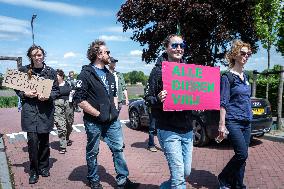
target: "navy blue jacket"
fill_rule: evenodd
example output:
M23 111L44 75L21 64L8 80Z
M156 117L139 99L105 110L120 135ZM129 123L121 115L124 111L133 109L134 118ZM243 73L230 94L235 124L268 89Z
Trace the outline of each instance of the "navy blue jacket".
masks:
M152 114L156 119L156 128L158 128L162 130L173 131L179 133L183 133L191 131L193 129L192 124L192 118L191 120L192 111L163 111L163 103L159 100L158 95L163 89L162 74L162 62L168 60L167 56L168 55L164 53L161 57L158 58L157 62L151 72L145 91L145 98L147 106L151 107Z
M92 66L92 64L88 64L90 65L83 66L81 72L78 77L74 96L73 98L75 103L77 104L83 101L87 101L91 106L100 111L100 116L96 117L85 112L84 113L84 119L91 122L102 124L107 124L118 119L118 112L115 106L114 101L114 97L116 97L116 84L114 76L107 69L106 77L109 87L109 94L105 87L103 82L97 74L95 70Z
M252 115L251 100L250 98L251 94L251 90L246 74L244 74L244 80L242 81L239 76L233 73L232 72L233 79L234 77L232 84L230 84L229 80L227 75L223 75L221 78L220 92L220 97L221 102L220 103L221 107L224 107L226 111L226 115L225 119L228 120L249 121L253 120L252 119Z

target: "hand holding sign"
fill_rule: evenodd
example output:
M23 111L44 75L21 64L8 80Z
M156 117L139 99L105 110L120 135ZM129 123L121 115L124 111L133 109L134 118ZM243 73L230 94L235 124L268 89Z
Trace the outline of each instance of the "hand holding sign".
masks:
M219 110L220 108L220 71L219 67L212 67L190 64L184 64L172 62L168 62L164 61L162 64L162 72L163 88L164 90L159 93L158 97L163 103L163 111L184 110L210 110L214 109Z
M21 72L17 70L7 70L3 80L2 85L7 87L25 92L25 96L31 98L38 97L39 95L39 100L46 100L49 98L51 91L53 83L53 80L47 79L33 75L31 79L28 79L28 75L25 73Z
M164 91L161 91L158 95L159 100L163 103L165 100L167 95L167 91L166 90L162 90Z
M38 96L37 91L33 90L34 91L29 91L24 93L25 96L30 98L34 98Z

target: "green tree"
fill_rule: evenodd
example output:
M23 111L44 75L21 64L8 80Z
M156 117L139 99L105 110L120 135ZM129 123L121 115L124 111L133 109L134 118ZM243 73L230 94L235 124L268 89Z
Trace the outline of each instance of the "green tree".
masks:
M278 35L279 39L277 43L277 51L281 53L283 57L284 55L284 6L282 5L281 17L280 22L280 26Z
M281 6L281 0L258 0L254 10L254 21L257 34L261 42L263 47L267 50L267 64L268 66L267 68L269 71L270 67L270 51L272 46L276 45L277 41L277 39L280 27ZM268 99L269 86L269 82L267 82L266 89L266 98Z
M177 25L189 48L186 49L185 54L189 62L204 65L213 65L218 62L225 64L224 59L224 54L229 48L228 44L234 39L239 38L251 44L255 51L257 48L257 37L254 29L253 20L253 8L256 1L233 0L211 0L209 1L199 0L128 0L122 6L117 14L118 21L122 23L124 31L129 29L133 30L133 35L131 39L138 42L146 48L143 49L142 60L148 63L155 60L162 49L161 44L167 35L177 32Z

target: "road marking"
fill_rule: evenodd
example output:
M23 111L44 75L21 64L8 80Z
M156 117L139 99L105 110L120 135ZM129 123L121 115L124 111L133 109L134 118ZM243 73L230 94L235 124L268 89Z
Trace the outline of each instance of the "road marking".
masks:
M28 133L20 131L22 132L7 134L6 135L8 139L9 143L14 143L20 141L27 140L27 134ZM85 128L84 124L74 124L76 125L72 125L73 131L80 133L84 131L85 129ZM57 128L55 127L54 126L53 131L50 132L51 135L55 136L59 135L57 133ZM129 120L120 120L120 122L124 124L129 122Z

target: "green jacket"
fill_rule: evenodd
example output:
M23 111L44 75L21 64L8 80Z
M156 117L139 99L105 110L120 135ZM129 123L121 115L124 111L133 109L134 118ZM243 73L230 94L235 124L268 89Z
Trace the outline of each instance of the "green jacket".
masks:
M117 74L118 81L117 92L118 102L121 102L125 100L125 97L123 91L126 90L127 90L123 74L119 72L115 72L116 76Z

